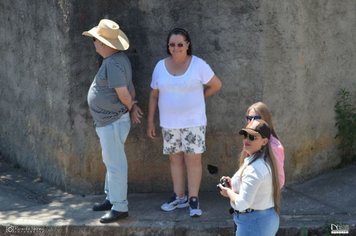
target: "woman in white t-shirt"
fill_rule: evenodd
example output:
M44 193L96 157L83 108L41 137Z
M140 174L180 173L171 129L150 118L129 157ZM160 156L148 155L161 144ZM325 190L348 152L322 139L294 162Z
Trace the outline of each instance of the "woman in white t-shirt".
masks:
M239 168L232 178L224 176L220 179L223 184L219 184L220 192L223 196L229 198L231 207L233 208L233 218L235 225L236 235L241 236L259 236L257 235L271 236L277 233L279 226L280 194L280 188L278 178L278 172L274 155L271 149L270 136L271 138L271 130L268 125L264 120L259 119L250 121L246 127L240 130L239 134L244 136L243 143L243 150L240 156L240 163Z
M202 170L201 155L206 150L205 143L205 134L207 122L205 107L205 98L215 94L221 87L221 82L207 63L199 57L192 55L192 45L189 34L186 30L179 28L175 28L169 32L167 39L167 52L169 56L159 61L156 65L152 75L151 90L149 101L147 135L151 138L156 138L156 132L154 118L158 105L159 111L160 125L162 129L163 141L163 154L169 155L172 180L173 180L173 196L165 203L160 208L165 211L171 211L178 208L190 207L190 216L200 216L202 212L199 206L199 201L198 196L202 175ZM188 196L185 195L186 188L185 183L187 178L188 184Z

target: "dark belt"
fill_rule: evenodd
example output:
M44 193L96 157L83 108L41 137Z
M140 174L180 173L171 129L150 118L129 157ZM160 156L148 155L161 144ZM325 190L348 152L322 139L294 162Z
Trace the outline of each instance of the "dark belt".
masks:
M254 209L249 208L243 211L239 211L232 208L231 207L229 211L231 215L232 214L234 213L238 214L242 214L254 212Z
M254 212L254 209L249 208L243 211L234 210L234 212L238 214L242 214Z

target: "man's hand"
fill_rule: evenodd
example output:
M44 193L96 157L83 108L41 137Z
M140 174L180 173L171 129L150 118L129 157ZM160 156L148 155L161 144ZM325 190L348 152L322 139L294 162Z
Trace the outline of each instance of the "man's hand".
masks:
M133 104L131 111L130 110L131 119L133 123L133 124L137 124L141 123L141 118L143 117L143 113L141 109L137 104Z

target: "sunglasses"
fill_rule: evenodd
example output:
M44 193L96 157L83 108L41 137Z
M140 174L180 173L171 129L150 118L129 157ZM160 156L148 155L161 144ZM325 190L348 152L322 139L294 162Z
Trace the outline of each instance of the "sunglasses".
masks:
M257 115L258 116L247 116L245 117L247 121L251 121L252 119L257 120L261 119L261 116Z
M176 43L178 44L173 43L169 43L168 46L174 48L172 47L176 47L176 46L180 48L184 46L184 44L182 43Z
M248 133L245 131L244 131L240 134L244 136L244 139L250 139L248 140L253 141L257 139L257 137Z

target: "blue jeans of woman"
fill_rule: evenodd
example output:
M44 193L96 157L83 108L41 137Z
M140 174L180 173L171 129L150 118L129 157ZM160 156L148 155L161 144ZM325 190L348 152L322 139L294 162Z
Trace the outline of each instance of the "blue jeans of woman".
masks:
M265 210L257 210L250 213L234 213L233 217L236 227L236 236L273 236L277 233L279 226L279 217L274 208L270 208Z
M128 168L124 145L130 130L131 124L129 113L126 113L118 120L104 127L97 127L96 131L99 138L102 150L102 156L106 169L105 185L104 190L107 196L106 199L110 201L113 205L112 210L123 212L128 212L127 190Z

